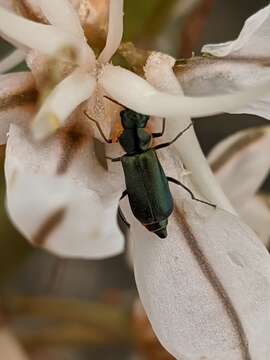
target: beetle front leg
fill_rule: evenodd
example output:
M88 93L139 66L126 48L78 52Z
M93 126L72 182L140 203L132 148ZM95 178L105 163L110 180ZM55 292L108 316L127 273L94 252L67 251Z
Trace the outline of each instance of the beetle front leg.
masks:
M162 121L162 128L161 132L157 133L152 133L152 136L153 138L162 137L165 131L166 123L166 118L163 118Z
M191 121L191 122L185 129L178 133L176 137L170 141L165 143L162 143L154 147L155 151L156 150L167 147L172 144L188 130L193 126L193 121Z

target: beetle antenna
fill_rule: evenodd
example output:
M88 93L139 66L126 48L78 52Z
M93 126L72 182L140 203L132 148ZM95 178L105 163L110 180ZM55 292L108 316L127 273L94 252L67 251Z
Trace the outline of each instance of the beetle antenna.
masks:
M83 112L86 117L90 120L94 122L100 134L104 140L108 143L112 143L112 139L107 139L98 121L93 118L88 114L86 110L83 111Z
M125 108L126 110L126 107L122 104L111 98L105 95L104 96L105 98L111 101L120 106Z

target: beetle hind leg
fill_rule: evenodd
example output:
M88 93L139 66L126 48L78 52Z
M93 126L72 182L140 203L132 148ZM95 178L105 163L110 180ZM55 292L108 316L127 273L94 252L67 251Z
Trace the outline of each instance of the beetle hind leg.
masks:
M118 209L118 215L119 217L125 225L129 228L130 228L130 225L126 219L124 214L123 213L122 209L121 208L119 204Z
M175 179L171 177L167 177L167 179L168 181L180 186L187 191L190 195L192 199L196 201L210 206L215 208L217 207L216 205L206 201L196 198L191 190L186 186L180 182L181 181Z
M130 225L126 219L124 214L120 206L120 203L118 206L118 216L127 227L130 228ZM127 197L127 190L124 190L120 198L121 201L126 195Z

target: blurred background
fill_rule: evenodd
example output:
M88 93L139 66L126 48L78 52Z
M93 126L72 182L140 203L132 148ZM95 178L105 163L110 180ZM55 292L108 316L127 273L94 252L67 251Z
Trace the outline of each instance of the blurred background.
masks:
M137 302L137 294L132 270L128 264L126 255L99 261L84 261L59 259L43 251L31 248L10 223L5 212L5 187L3 169L5 147L0 147L0 321L10 327L30 359L37 360L78 360L92 359L129 360L161 360L172 359L158 344L140 306ZM164 51L178 58L190 57L192 53L198 54L203 44L221 42L234 39L241 29L245 19L262 7L268 4L268 0L135 0L125 0L125 39L144 49ZM203 149L206 154L215 144L228 135L240 129L267 123L256 116L238 115L221 115L196 122L196 131ZM12 48L1 40L0 56L7 54ZM15 71L27 69L24 64L15 69ZM218 126L213 126L214 121Z

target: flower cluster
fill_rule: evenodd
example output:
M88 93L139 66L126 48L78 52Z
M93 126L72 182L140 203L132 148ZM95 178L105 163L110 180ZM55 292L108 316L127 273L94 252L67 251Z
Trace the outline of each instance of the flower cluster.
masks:
M98 155L96 138L102 142L93 123L83 114L85 110L99 122L106 135L111 136L115 130L121 106L115 105L107 97L135 111L153 116L152 127L158 126L155 117L165 117L167 121L166 136L172 138L190 122L190 118L212 115L221 112L242 112L256 114L269 118L270 73L267 59L270 13L270 6L264 8L247 21L238 39L229 43L204 47L203 51L209 55L178 62L166 54L152 53L145 64L143 77L110 62L121 42L123 30L123 0L110 0L106 46L97 57L90 46L72 0L30 0L38 21L30 20L14 12L9 1L2 0L0 10L0 34L19 49L0 63L0 69L4 72L26 57L30 72L5 74L0 77L0 140L3 145L7 141L5 167L7 190L7 207L11 220L30 242L61 256L97 259L115 255L123 251L124 239L117 223L117 212L120 196L125 188L121 170L118 165L102 162ZM131 225L129 237L133 245L134 271L141 300L159 340L170 353L178 359L246 359L267 360L270 350L267 338L270 328L270 269L269 254L254 233L236 214L237 209L247 220L250 207L259 206L254 196L269 170L269 159L263 155L270 149L269 130L263 127L249 136L245 133L224 141L209 157L215 176L202 153L193 129L187 132L171 148L160 153L160 158L167 175L182 179L186 168L191 176L184 176L184 181L198 195L217 205L217 209L192 201L184 190L172 189L176 207L169 221L168 238L162 242L133 218L127 201L122 206ZM103 145L106 153L109 157L121 151L117 144ZM269 211L265 207L265 220L269 220ZM216 179L219 178L227 197ZM244 175L246 183L242 186L241 180ZM242 202L244 198L247 202L246 208Z

